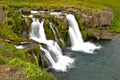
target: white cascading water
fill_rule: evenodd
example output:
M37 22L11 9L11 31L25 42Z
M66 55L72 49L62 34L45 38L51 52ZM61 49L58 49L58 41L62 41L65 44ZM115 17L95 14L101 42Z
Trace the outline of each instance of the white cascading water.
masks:
M55 40L58 42L57 34L56 33L53 27L53 23L51 22L49 22L50 27L53 32L54 36L55 36Z
M57 43L55 41L51 40L47 40L46 37L43 26L44 22L44 20L40 23L38 19L34 18L32 18L33 21L31 25L30 39L32 39L40 43L43 43L47 45L47 49L44 49L42 46L39 48L45 52L45 55L48 59L51 64L51 67L59 71L66 71L68 67L71 67L71 63L72 64L74 60L71 58L67 56L64 56L61 49ZM57 59L57 61L53 60L55 59L49 54L54 54ZM50 53L51 52L53 53Z
M54 65L55 63L55 62L51 56L48 50L44 48L41 46L40 45L40 49L45 52L45 56L47 57L50 62L51 65Z
M31 26L30 39L32 39L40 43L45 42L46 42L46 35L44 33L44 28L43 27L44 21L43 19L41 23L40 24L39 19L33 18L32 17L33 22L32 22ZM41 34L41 35L40 36L40 34Z
M82 51L88 53L93 53L95 49L99 49L100 47L101 46L97 46L92 43L88 42L84 42L82 38L82 36L80 32L78 24L74 16L75 15L70 14L69 13L66 17L69 23L69 34L71 42L71 49L75 51Z

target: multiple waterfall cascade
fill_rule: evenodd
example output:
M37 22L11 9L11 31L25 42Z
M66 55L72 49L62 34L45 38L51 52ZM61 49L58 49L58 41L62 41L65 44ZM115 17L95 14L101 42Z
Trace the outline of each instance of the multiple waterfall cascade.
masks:
M40 45L40 49L44 51L45 53L45 55L49 61L51 65L50 66L50 67L55 69L59 71L66 71L68 67L71 67L71 63L72 64L74 60L71 58L67 56L63 55L61 48L59 46L56 41L51 40L47 40L46 37L43 26L44 22L44 20L41 21L43 22L39 22L39 20L35 18L32 18L33 21L31 25L30 38L31 39L32 39L40 43L43 43L47 45L47 48L46 49L41 46L43 45ZM54 55L54 57L51 56Z
M79 31L79 27L77 22L74 16L75 15L70 14L69 13L66 17L69 23L69 34L71 42L71 49L75 51L82 51L88 53L93 53L95 49L99 49L100 47L101 46L97 46L92 43L88 42L84 42L82 38L81 32Z
M62 41L60 42L64 43L61 38L57 38L60 37L56 35L60 32L59 31L54 29L54 23L50 22L49 21L49 26L53 32L54 35L53 36L55 37L55 41L53 40L48 40L47 41L45 32L44 27L44 21L45 21L44 19L40 22L38 18L34 18L33 15L34 14L40 13L37 11L31 11L31 15L28 16L34 21L31 24L31 30L29 36L29 38L39 43L42 43L46 45L46 47L45 47L41 45L40 46L40 50L41 50L45 53L44 55L47 61L46 62L50 65L49 68L53 68L58 71L66 71L67 69L72 67L72 63L74 62L74 59L69 57L70 56L64 55L63 56L63 52L58 44L58 41ZM69 24L69 28L68 32L70 37L71 45L70 49L74 51L82 51L88 53L93 53L95 49L99 49L100 47L101 46L97 46L92 43L88 42L84 42L82 38L81 32L80 32L78 24L74 16L75 15L59 12L51 12L50 14L55 16L58 17L63 14L66 15L66 19L67 19ZM25 47L21 45L19 46L14 46L19 49L23 49ZM24 17L27 17L23 15L21 15ZM44 13L44 12L45 11L41 12ZM55 33L57 32L57 34Z

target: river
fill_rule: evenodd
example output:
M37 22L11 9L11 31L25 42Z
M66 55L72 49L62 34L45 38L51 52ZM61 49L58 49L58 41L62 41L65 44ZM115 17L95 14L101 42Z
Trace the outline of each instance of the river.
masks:
M120 80L120 37L118 36L114 36L112 40L109 41L101 40L96 43L98 43L103 47L100 49L95 51L95 54L89 54L81 52L77 52L67 51L67 53L69 53L71 57L73 57L75 60L74 67L70 69L66 72L53 72L58 79L59 80Z

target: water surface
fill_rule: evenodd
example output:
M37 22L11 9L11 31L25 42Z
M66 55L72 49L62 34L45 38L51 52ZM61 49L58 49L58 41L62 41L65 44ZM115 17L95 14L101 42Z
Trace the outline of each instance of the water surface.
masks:
M68 72L63 72L65 73L59 72L60 73L56 72L55 71L55 75L58 79L59 80L120 80L120 37L117 36L115 37L110 41L98 41L98 43L104 48L102 48L99 50L95 51L95 54L88 54L81 52L74 52L68 51L71 56L76 60L74 64L74 68L69 69Z

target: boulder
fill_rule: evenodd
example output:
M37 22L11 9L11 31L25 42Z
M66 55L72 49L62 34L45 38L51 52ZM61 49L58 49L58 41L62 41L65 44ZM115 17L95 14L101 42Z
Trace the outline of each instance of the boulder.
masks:
M99 21L100 19L100 23L98 23L102 26L111 26L112 24L114 15L113 12L107 11L104 11L100 12L100 13L99 17L100 15Z
M104 11L98 12L92 12L91 10L87 9L82 9L81 12L81 16L82 22L85 27L99 27L97 28L102 27L107 27L111 26L113 21L114 15L113 11L109 9L105 9Z

